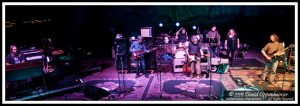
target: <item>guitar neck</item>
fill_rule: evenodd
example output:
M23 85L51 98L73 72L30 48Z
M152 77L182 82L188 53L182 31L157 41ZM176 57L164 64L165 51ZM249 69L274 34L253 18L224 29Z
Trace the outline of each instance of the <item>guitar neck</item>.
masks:
M284 49L279 51L279 52L283 52L287 50L293 46L291 45L286 48L284 48Z
M292 47L293 45L291 43L291 45L287 47L282 50L278 51L278 53L284 52L285 51ZM272 56L270 57L274 56L275 53L273 53L267 56Z
M140 54L143 54L157 49L155 48L152 49L147 51L136 51Z

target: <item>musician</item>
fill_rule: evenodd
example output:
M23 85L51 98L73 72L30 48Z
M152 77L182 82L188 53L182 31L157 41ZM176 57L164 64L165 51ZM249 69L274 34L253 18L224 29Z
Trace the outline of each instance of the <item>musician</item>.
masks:
M187 47L186 51L188 55L188 58L191 62L191 73L190 78L193 78L194 76L195 71L197 75L196 74L197 78L200 78L201 72L200 64L201 60L201 56L203 53L203 52L201 48L201 43L200 43L198 38L196 36L192 36L191 38L191 42L193 43L189 43L188 48ZM191 55L195 56L194 58L192 57L191 56ZM195 60L196 61L191 61L191 60Z
M269 83L273 85L275 84L274 82L274 78L276 73L278 62L278 60L274 59L273 61L272 58L268 55L272 55L273 53L273 56L280 56L284 54L284 52L278 52L282 50L283 50L283 45L277 41L279 41L279 40L278 36L276 34L272 34L270 37L270 40L271 42L265 45L265 46L261 51L261 52L266 59L270 61L271 62L266 62L265 67L265 68L262 73L261 80L260 82L259 80L259 84L263 83L264 81L265 83L266 76L268 72L268 70L271 66L271 73L269 78L269 80L270 78Z
M206 34L206 37L208 40L210 48L210 53L212 53L212 57L215 57L213 58L217 57L217 54L218 46L220 46L220 36L217 30L216 31L216 26L213 26L210 31Z
M147 51L145 47L142 43L142 36L138 36L137 40L133 41L132 45L130 47L130 53L131 51L132 55L136 56L138 55L134 52L141 51ZM148 76L145 69L145 64L144 55L142 54L140 54L138 59L133 60L135 61L136 69L136 78L140 77L139 70L139 61L140 61L142 68L142 70L146 78L147 77L148 79Z
M175 40L176 40L180 41L178 42L182 44L187 44L186 41L187 43L188 37L188 33L187 33L185 28L181 27L176 33Z
M234 59L236 48L237 50L240 46L240 42L238 36L237 36L235 31L234 29L230 29L227 36L224 44L225 48L226 50L227 48L227 56L229 59L231 63L232 63L232 62ZM229 54L231 53L231 55L229 58Z
M24 56L18 53L17 51L17 47L15 45L11 45L10 48L10 55L9 53L6 57L6 65L11 65L23 63L25 62L25 60ZM9 95L16 91L17 89L21 89L23 86L23 88L27 85L25 84L31 81L31 78L25 80L19 81L21 80L15 81L10 82L6 81L6 87L7 95Z
M123 37L124 36L120 33L119 33L117 34L116 35L116 39L122 39Z
M17 51L17 47L15 45L11 45L10 48L10 55L9 53L6 57L6 65L18 64L21 63L25 62L25 60L24 56L18 53Z

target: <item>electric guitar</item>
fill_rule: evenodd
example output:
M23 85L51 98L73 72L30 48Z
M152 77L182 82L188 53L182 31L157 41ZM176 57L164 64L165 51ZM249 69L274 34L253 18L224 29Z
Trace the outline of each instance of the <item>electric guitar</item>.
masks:
M136 51L133 53L132 54L131 58L135 60L139 58L141 54L148 53L149 52L157 49L157 47L153 48L149 50L145 51L140 50ZM137 55L134 55L135 54Z
M188 61L190 62L197 61L196 58L196 56L194 55L188 55ZM206 56L206 57L210 55L208 54L203 55Z
M264 60L268 63L272 62L277 59L277 56L274 56L274 54L283 52L287 50L292 47L294 47L294 44L292 44L290 45L282 50L281 50L277 52L275 52L271 54L267 54L271 59L270 60L265 57L264 56Z

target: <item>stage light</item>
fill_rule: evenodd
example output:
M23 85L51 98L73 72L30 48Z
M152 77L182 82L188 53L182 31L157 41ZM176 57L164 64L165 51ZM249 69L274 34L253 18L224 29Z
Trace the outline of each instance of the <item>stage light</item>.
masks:
M195 25L191 27L193 28L192 29L196 30L197 27Z
M178 23L177 21L175 25L178 27L180 25L179 21Z
M163 23L159 23L159 27L163 27Z
M135 40L135 37L133 36L132 35L131 40Z

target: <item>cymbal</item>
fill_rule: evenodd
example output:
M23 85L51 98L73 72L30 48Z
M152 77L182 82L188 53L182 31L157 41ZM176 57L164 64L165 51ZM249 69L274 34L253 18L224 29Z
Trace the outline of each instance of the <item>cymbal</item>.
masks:
M158 35L167 35L167 33L161 33Z
M158 34L166 37L170 37L170 35L164 33L162 34Z
M154 37L160 39L164 39L164 37Z

